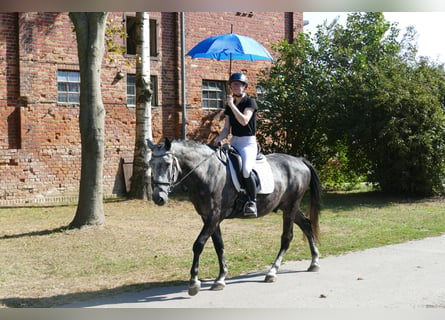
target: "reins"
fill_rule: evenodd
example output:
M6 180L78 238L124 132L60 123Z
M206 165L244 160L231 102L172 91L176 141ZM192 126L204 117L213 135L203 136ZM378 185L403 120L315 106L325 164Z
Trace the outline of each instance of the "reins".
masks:
M168 192L169 193L170 193L172 189L173 189L180 184L187 178L200 166L206 161L210 159L215 153L216 155L216 151L209 155L200 162L186 174L177 182L173 183L155 182L155 184L158 184L169 185ZM176 162L177 162L179 168L179 164L177 158L172 154L173 157Z

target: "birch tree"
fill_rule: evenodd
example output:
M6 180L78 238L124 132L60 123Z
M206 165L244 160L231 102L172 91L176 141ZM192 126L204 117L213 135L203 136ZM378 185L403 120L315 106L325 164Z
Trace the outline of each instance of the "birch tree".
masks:
M133 163L133 172L131 182L130 197L147 200L151 198L152 190L150 180L151 175L148 163L151 154L149 149L146 144L146 139L152 140L152 130L151 99L152 93L150 79L150 42L149 15L145 12L138 12L136 15L137 44L136 49L136 121L135 144Z

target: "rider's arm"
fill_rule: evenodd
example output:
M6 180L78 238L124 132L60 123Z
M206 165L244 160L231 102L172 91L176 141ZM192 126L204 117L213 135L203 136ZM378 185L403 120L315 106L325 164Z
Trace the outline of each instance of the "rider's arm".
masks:
M246 126L249 122L253 114L255 109L249 107L244 109L244 111L242 114L240 111L235 105L233 99L232 95L228 96L228 105L231 109L236 119L242 126Z
M253 114L254 110L253 108L246 108L242 114L238 109L239 108L234 107L232 109L236 119L242 126L246 126L249 122Z

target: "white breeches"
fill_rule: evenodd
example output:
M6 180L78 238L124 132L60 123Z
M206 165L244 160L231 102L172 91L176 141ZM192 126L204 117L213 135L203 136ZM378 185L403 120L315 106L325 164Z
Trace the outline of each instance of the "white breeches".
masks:
M244 178L248 178L255 164L257 152L257 144L255 136L241 136L243 137L236 136L232 136L231 140L231 144L239 153L242 159L242 172Z

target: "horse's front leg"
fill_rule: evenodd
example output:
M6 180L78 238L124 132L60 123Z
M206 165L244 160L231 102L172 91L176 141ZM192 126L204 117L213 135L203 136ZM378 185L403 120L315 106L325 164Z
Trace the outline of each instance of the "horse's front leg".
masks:
M194 296L200 291L201 287L201 283L198 278L199 268L199 262L200 256L209 237L213 234L216 227L216 222L212 221L216 219L207 219L204 223L204 225L200 233L194 243L193 248L193 260L191 269L190 274L191 272L191 277L189 283L188 291L189 295Z
M225 282L225 278L228 272L228 270L225 259L224 250L224 245L220 228L219 224L217 228L212 235L212 239L216 253L218 257L219 265L219 274L217 278L211 288L213 290L223 290L226 286Z

